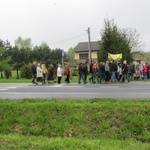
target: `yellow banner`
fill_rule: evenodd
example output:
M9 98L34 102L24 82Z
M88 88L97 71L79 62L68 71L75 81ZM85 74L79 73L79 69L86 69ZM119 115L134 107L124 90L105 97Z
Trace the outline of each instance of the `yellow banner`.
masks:
M108 53L108 60L121 60L122 58L122 54L112 54Z

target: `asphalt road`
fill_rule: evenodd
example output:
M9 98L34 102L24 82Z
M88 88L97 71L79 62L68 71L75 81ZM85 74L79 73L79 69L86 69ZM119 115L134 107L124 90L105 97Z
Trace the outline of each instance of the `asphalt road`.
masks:
M150 98L150 82L130 82L128 83L121 83L101 84L90 84L92 83L82 84L73 83L67 84L60 84L60 85L56 83L54 84L47 84L43 85L39 84L40 85L34 85L31 83L0 83L0 98L16 99L29 98L47 98L45 99L54 98Z

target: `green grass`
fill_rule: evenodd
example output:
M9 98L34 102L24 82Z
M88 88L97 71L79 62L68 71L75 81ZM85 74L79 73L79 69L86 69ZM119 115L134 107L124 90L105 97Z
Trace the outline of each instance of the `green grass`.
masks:
M0 83L31 83L32 79L28 79L22 78L16 79L16 77L12 77L8 79L4 78L0 78ZM78 77L75 76L70 78L70 82L75 83L76 82L77 84L78 80ZM61 82L64 83L65 82L64 79L65 81L65 76L63 77ZM57 79L56 80L57 82Z
M16 71L12 71L12 77L8 78L10 79L6 79L5 75L4 77L4 72L3 74L3 78L0 77L0 83L30 83L31 81L31 79L29 79L21 78L17 79L17 72ZM20 70L19 72L19 77L20 75Z
M51 138L40 136L27 136L15 134L11 134L7 135L0 135L0 140L1 146L0 144L0 149L5 150L21 150L25 149L32 150L138 150L140 147L140 150L149 150L150 143L143 143L138 141L132 140L123 140L103 139L97 139L91 140L87 139L67 138L68 137L62 138Z
M24 99L22 100L0 100L0 142L2 143L0 149L29 149L29 145L31 149L61 149L59 150L68 149L112 149L116 150L125 149L138 149L138 147L144 150L149 148L150 146L150 99L104 99L88 99L84 100L66 99L52 99L48 100L42 99Z

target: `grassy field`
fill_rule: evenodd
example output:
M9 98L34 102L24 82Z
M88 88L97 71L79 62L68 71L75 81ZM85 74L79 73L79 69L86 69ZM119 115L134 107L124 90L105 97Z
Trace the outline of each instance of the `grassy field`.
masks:
M0 100L0 149L4 150L11 149L19 150L22 149L65 150L88 150L86 149L93 150L114 150L135 150L140 148L140 150L148 150L150 146L150 99L104 99L88 99L84 100L66 99L52 99L48 100L40 99L24 99L22 100Z

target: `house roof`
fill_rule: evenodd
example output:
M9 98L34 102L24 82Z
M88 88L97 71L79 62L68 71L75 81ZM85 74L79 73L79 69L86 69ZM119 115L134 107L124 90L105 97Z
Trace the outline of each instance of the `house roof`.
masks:
M89 51L89 47L88 42L82 42L78 43L78 45L74 48L74 52L84 52ZM95 41L91 42L91 51L100 50L100 45L98 41Z

